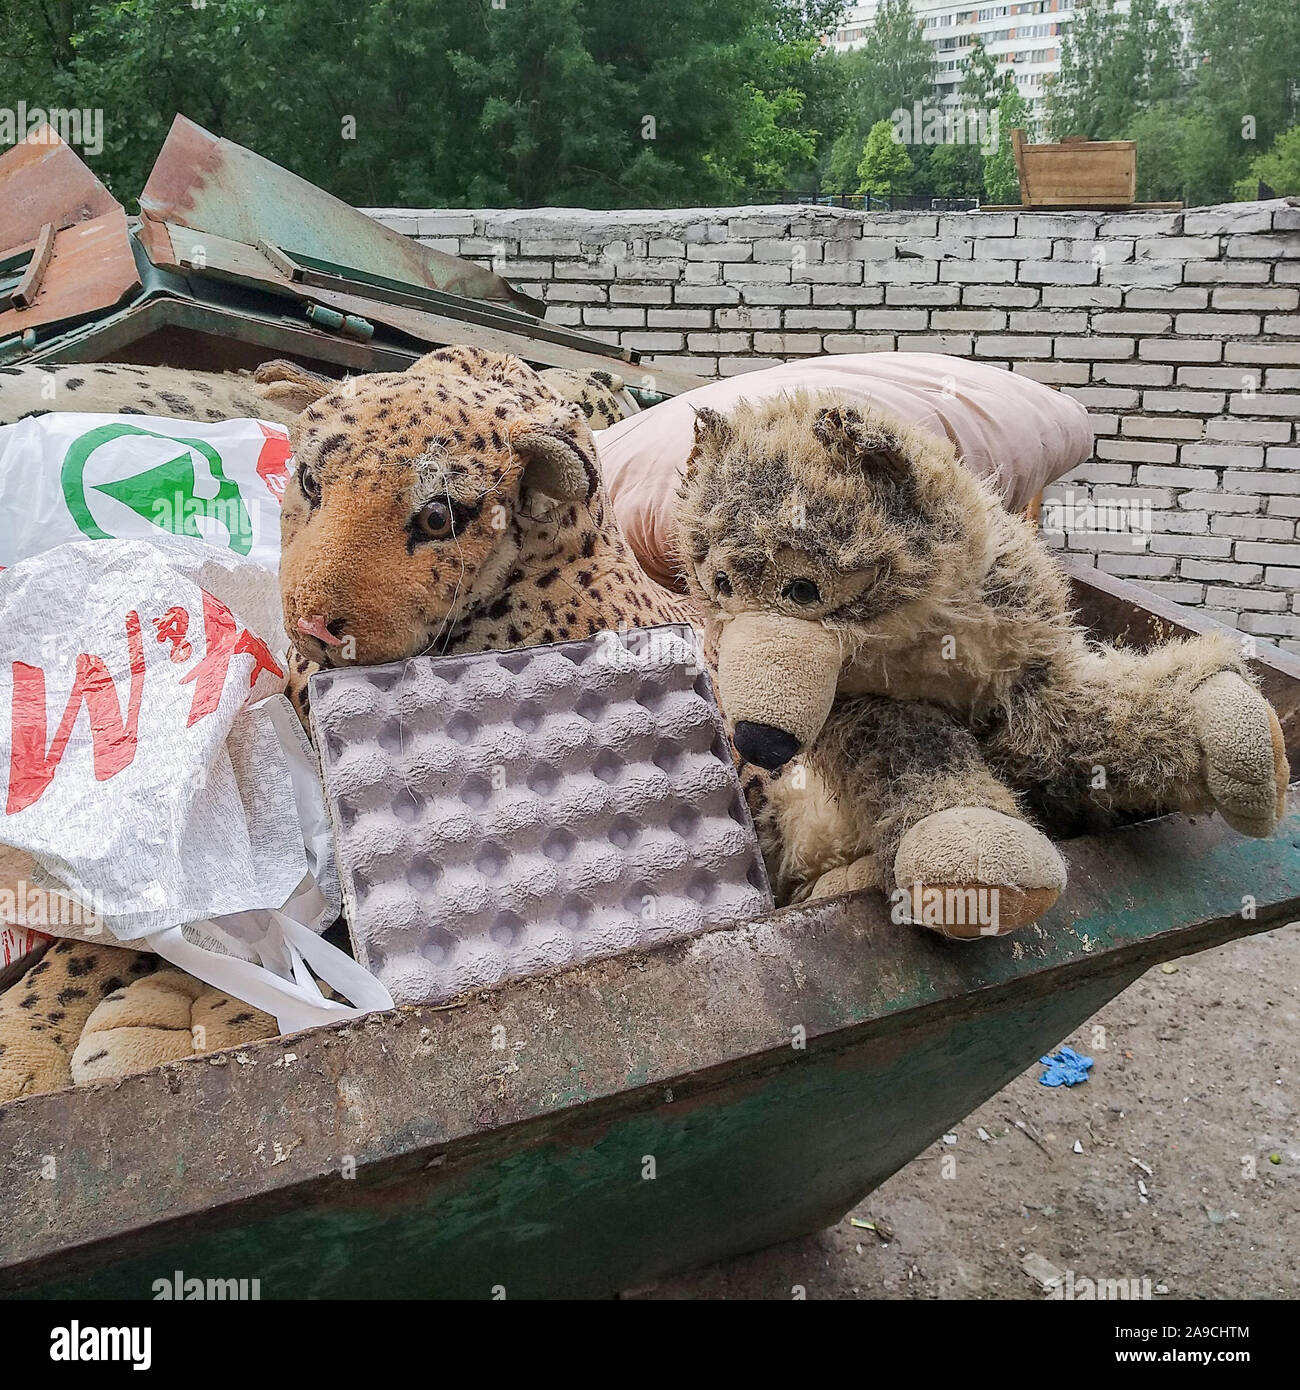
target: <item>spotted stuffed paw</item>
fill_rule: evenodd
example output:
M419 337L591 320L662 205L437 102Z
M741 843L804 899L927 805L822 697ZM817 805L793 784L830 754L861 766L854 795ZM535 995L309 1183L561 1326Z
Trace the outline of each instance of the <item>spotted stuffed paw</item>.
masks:
M50 946L42 958L0 997L0 1101L47 1092L71 1084L71 1052L91 1013L107 995L113 994L156 969L157 957L118 947L62 939Z
M63 1040L43 1025L32 1023L0 1002L0 1102L60 1089L71 1084L69 1053Z
M276 1020L177 969L165 966L149 977L106 997L90 1016L70 1059L72 1080L77 1084L127 1075L207 1051L277 1035Z
M1223 818L1238 832L1253 837L1269 837L1283 816L1289 772L1281 725L1271 705L1236 672L1222 671L1202 683L1191 696L1193 720L1203 751L1206 789Z

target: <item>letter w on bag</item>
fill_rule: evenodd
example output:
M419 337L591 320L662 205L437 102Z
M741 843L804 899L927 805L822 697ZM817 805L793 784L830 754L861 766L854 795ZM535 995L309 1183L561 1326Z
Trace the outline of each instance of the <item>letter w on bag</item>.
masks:
M130 671L125 714L116 682L101 656L82 653L77 657L73 686L52 741L47 745L46 675L43 668L13 661L11 758L6 814L20 812L36 802L50 785L64 756L83 704L89 713L95 780L106 781L132 763L137 751L139 718L144 691L145 659L142 626L138 611L132 610L124 616ZM239 624L225 604L203 590L205 654L180 681L195 685L186 728L216 711L233 657L245 654L253 659L248 684L251 690L263 669L280 678L284 674L265 642ZM173 640L180 616L188 617L183 608L173 607L156 624L159 642Z
M137 750L139 714L143 695L145 664L139 613L133 610L126 614L125 626L130 662L130 683L125 718L113 678L101 657L84 653L78 655L72 691L47 752L46 682L44 669L13 661L11 761L6 813L11 815L35 803L48 787L65 752L83 702L89 711L95 779L106 781L131 763Z

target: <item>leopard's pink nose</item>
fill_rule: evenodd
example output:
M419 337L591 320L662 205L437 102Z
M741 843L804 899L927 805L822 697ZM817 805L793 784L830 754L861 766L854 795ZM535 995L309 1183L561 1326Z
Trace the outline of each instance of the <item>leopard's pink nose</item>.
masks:
M318 614L308 618L298 618L297 627L299 631L316 638L323 643L330 646L343 646L342 640L332 632L323 615Z

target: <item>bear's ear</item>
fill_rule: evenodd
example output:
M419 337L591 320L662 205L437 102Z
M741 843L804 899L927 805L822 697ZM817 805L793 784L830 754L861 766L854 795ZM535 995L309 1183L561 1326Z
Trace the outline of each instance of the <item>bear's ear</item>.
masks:
M734 437L734 430L729 420L719 412L710 407L692 407L695 412L693 443L682 471L683 480L688 483L694 478L699 453L702 447L709 447L716 451L724 449Z
M890 431L877 425L869 425L855 407L838 405L826 407L818 412L813 427L814 435L833 457L842 464L901 483L910 477L911 465L901 441Z
M717 448L724 448L734 438L734 430L729 420L719 412L709 407L695 407L694 436L695 445L709 444Z

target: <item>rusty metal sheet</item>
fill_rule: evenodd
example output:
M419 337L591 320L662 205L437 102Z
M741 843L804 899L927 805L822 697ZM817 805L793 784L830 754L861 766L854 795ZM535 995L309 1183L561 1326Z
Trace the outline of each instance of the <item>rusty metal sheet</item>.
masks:
M54 249L55 228L53 223L45 223L35 243L28 263L18 284L9 296L9 303L18 308L27 308L33 304L37 296Z
M290 279L278 271L264 255L254 247L207 231L196 230L178 223L161 221L147 214L141 217L138 234L152 263L159 267L185 274L196 273L297 298L302 297Z
M59 363L116 361L191 366L201 370L249 369L270 358L287 356L356 373L404 370L420 353L390 344L365 343L315 329L302 320L247 313L167 293L140 296L125 308L77 327L13 361Z
M566 343L549 341L522 327L518 332L433 314L321 288L303 289L304 298L346 312L378 321L434 345L464 344L514 355L533 365L561 367L578 371L603 370L617 374L634 387L642 375L653 376L657 389L673 396L705 384L706 379L673 369L643 368L613 353L580 349Z
M0 156L0 248L16 248L34 242L44 224L52 223L57 230L122 210L121 205L53 129L45 125L33 133L36 141L22 141Z
M45 325L71 320L114 307L140 285L124 211L118 206L93 220L71 224L57 232L39 288L30 306L0 312L0 339Z
M477 265L423 246L384 227L347 204L253 152L207 132L181 115L177 115L139 200L143 214L255 247L261 241L343 265L357 266L392 279L479 299L507 302L530 313L540 313L544 306L510 286L504 279Z

